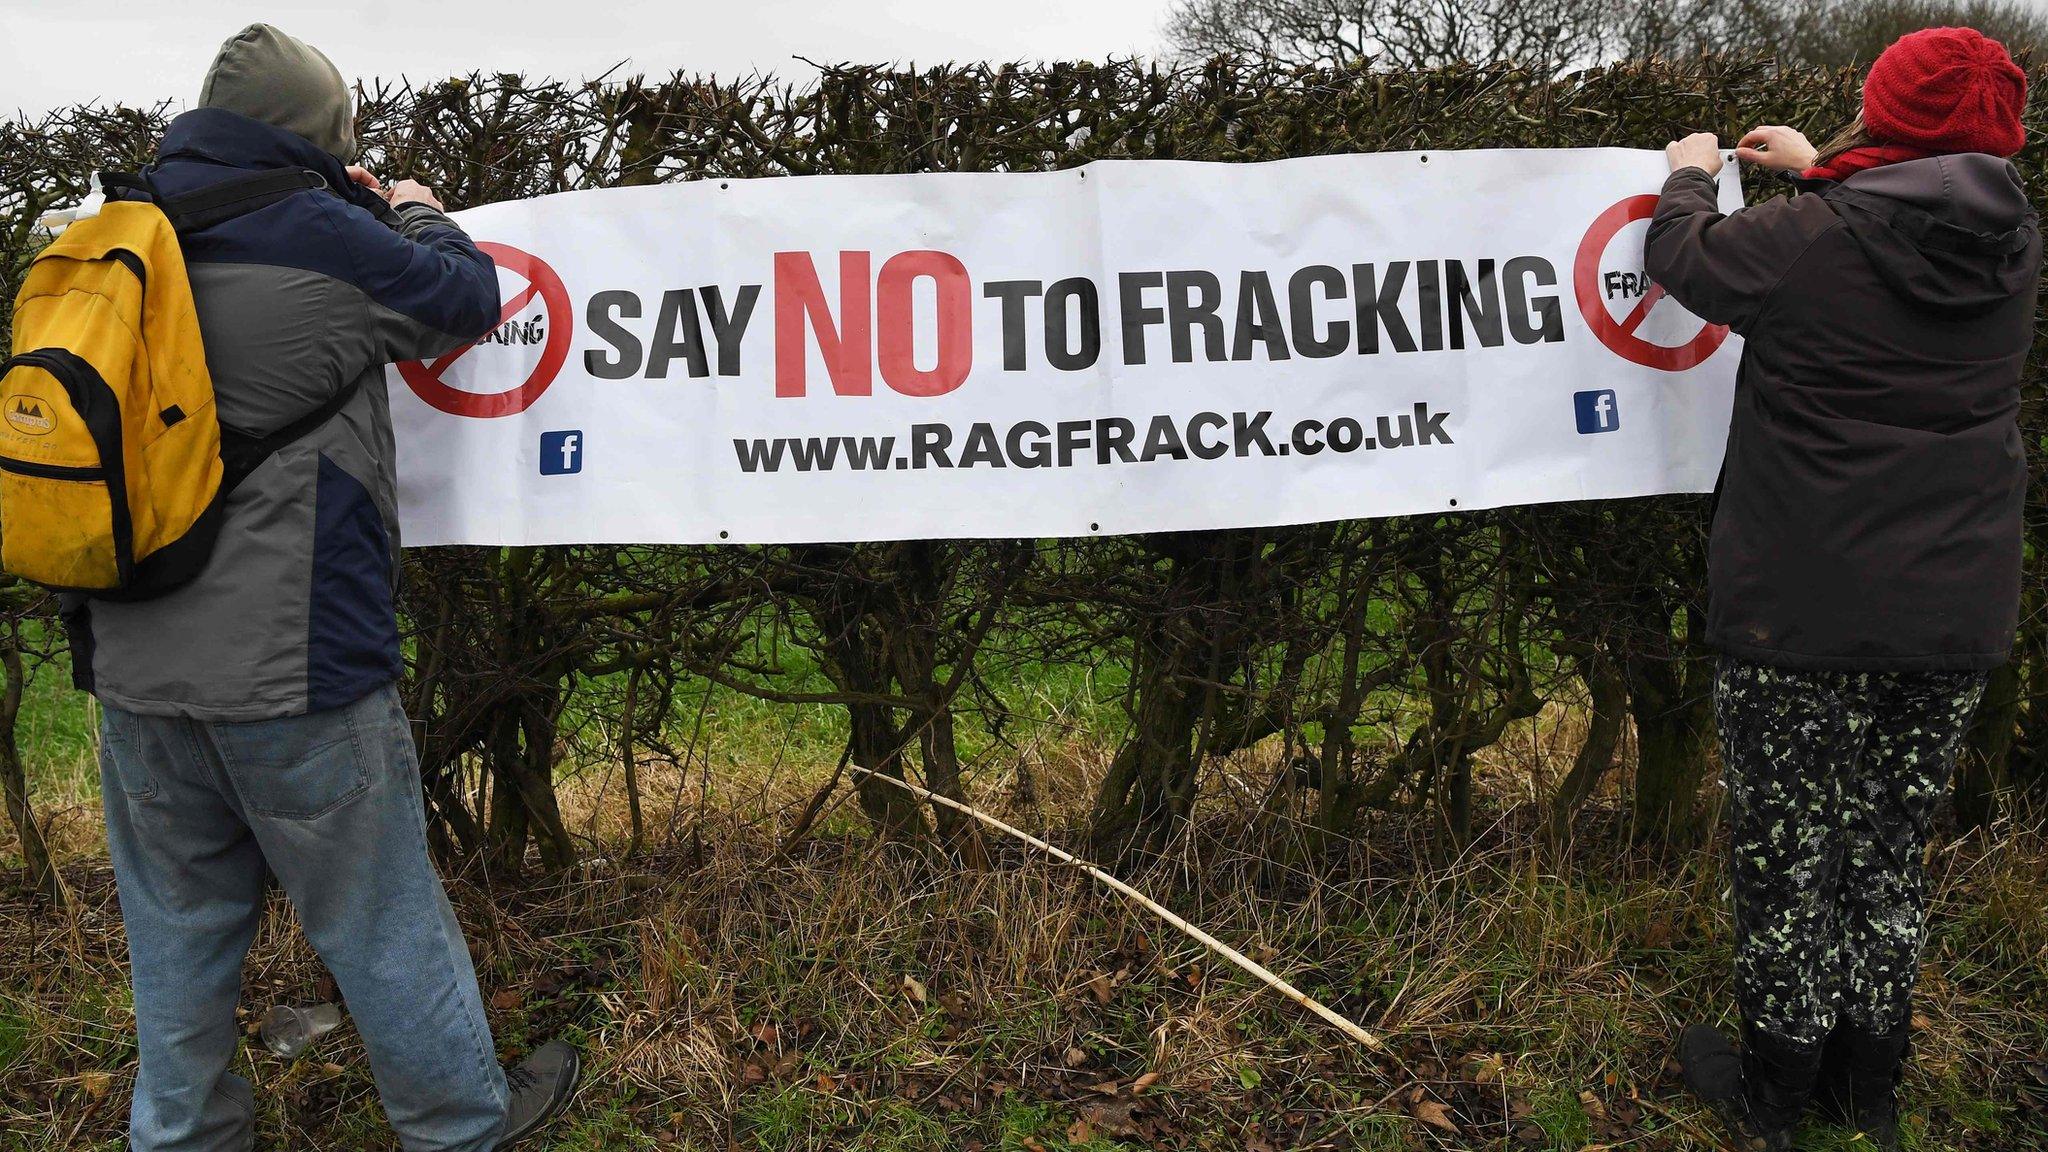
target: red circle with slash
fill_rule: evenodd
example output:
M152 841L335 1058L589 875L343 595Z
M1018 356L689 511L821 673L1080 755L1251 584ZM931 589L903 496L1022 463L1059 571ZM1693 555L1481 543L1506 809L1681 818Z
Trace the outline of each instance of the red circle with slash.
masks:
M1626 198L1602 212L1591 225L1576 253L1573 276L1576 299L1587 324L1597 339L1615 353L1636 364L1671 372L1683 371L1706 361L1725 341L1730 332L1726 326L1706 324L1688 343L1674 346L1652 343L1636 335L1637 330L1664 295L1663 287L1653 284L1632 310L1618 320L1608 310L1600 294L1601 264L1607 246L1626 225L1652 217L1659 198L1651 193Z
M547 390L566 361L573 333L569 296L560 278L545 262L527 252L496 242L478 242L477 247L503 268L527 279L527 287L502 305L498 325L507 323L538 295L545 306L549 324L541 354L527 379L517 388L495 393L470 392L447 385L443 378L450 366L477 346L477 342L467 343L429 363L414 361L398 364L399 371L414 393L434 408L454 415L481 418L495 418L524 412Z

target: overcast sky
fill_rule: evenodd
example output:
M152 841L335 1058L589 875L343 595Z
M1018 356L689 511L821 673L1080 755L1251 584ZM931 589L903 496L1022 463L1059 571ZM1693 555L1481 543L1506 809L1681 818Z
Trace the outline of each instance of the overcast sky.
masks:
M322 4L301 0L151 0L125 4L67 0L0 0L0 114L40 111L86 100L144 104L167 98L189 104L220 42L249 22L266 21L321 48L349 78L436 78L478 69L575 78L598 75L624 59L630 72L807 73L797 55L824 62L935 62L948 60L1086 58L1158 52L1168 0L724 0L330 0Z

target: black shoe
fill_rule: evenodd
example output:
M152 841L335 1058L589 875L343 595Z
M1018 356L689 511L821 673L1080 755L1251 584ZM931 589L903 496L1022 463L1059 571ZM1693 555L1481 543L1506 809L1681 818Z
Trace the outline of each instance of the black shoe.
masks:
M1884 1033L1874 1033L1844 1020L1838 1024L1824 1049L1820 1077L1816 1093L1816 1111L1831 1122L1857 1131L1868 1145L1883 1152L1897 1152L1901 1148L1898 1088L1910 1046L1910 1027L1904 1023Z
M1692 1025L1680 1037L1677 1056L1687 1088L1714 1113L1728 1138L1728 1146L1738 1152L1765 1152L1790 1147L1789 1137L1781 1146L1772 1144L1753 1115L1745 1085L1743 1058L1721 1031L1706 1025Z
M552 1041L539 1048L518 1066L507 1070L504 1076L510 1096L505 1127L496 1148L510 1148L564 1112L575 1095L580 1075L580 1057L575 1048L562 1041Z

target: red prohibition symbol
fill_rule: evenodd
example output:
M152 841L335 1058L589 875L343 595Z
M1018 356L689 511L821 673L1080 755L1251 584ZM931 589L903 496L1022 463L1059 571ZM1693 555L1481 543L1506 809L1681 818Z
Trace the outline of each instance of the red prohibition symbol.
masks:
M548 322L542 353L526 380L518 388L496 393L475 393L453 387L443 381L448 368L477 345L467 343L429 363L415 361L398 364L400 374L418 397L435 408L457 416L495 418L524 412L546 391L566 361L573 333L569 298L561 279L544 261L522 250L494 242L478 242L478 247L501 267L527 279L527 287L502 305L498 324L506 324L538 296L545 306Z
M1662 287L1654 283L1628 314L1617 321L1608 310L1601 295L1601 262L1607 246L1626 225L1652 217L1659 197L1650 193L1624 199L1598 215L1577 249L1573 276L1576 299L1589 328L1600 342L1621 357L1639 365L1672 372L1685 371L1703 362L1719 348L1730 332L1726 326L1707 324L1687 343L1675 346L1655 344L1636 335L1637 330L1664 294Z

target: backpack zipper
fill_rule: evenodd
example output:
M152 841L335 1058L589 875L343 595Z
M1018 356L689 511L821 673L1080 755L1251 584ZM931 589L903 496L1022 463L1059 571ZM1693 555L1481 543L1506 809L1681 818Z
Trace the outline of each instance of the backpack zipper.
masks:
M106 478L105 468L98 467L53 465L29 461L22 461L0 456L0 471L26 476L47 479L82 482L100 482Z

